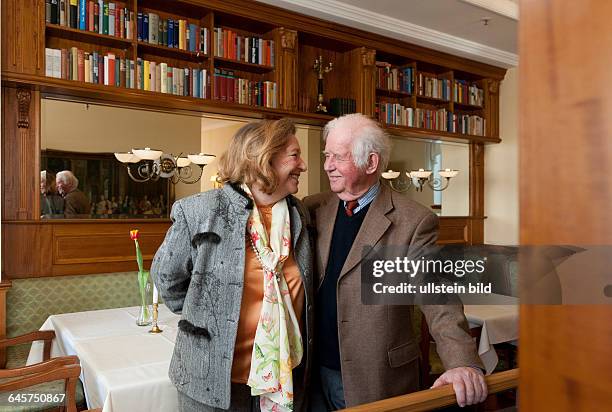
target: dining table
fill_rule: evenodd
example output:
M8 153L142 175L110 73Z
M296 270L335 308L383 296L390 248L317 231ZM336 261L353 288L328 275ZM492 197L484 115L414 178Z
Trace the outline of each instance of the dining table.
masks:
M136 321L140 307L119 308L53 315L49 316L40 329L45 330L54 330L56 337L52 342L51 357L74 355L79 357L82 369L81 376L85 396L90 409L101 408L103 412L168 411L178 411L178 392L167 375L175 344L180 316L170 312L165 305L159 304L158 323L162 333L150 333L151 326L137 326ZM29 353L27 364L39 363L42 359L43 342L34 342Z
M464 313L468 321L469 329L481 328L478 338L478 353L485 367L487 375L492 373L499 362L499 357L496 350L495 345L503 343L508 343L518 347L519 303L519 299L515 297L496 294L491 293L480 297L473 295L469 297L470 304L464 304Z

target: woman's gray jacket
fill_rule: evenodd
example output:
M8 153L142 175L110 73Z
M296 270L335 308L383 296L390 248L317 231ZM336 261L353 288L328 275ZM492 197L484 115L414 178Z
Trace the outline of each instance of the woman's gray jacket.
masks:
M175 202L171 214L172 224L152 263L151 275L165 303L170 310L181 315L176 343L169 371L170 378L179 391L198 401L214 407L226 409L230 404L231 371L244 282L246 231L247 220L252 209L252 200L238 187L227 184L222 188L200 193ZM294 256L302 277L305 295L303 342L305 355L300 366L294 370L295 410L303 408L303 393L308 381L312 351L313 311L313 284L312 251L309 216L302 203L290 195L287 199L289 209Z

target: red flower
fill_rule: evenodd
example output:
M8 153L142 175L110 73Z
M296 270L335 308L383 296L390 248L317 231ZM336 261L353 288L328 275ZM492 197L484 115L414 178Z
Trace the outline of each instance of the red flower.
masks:
M259 236L257 232L253 232L251 236L254 243L255 243L259 240Z
M131 240L137 240L139 236L139 231L136 229L132 230L130 230L130 236Z

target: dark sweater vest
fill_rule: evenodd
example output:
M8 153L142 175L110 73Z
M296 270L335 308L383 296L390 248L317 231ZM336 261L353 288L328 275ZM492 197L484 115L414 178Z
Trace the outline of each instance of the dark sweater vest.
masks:
M331 369L340 370L340 358L338 334L337 309L337 296L336 292L337 284L340 273L366 215L371 203L352 216L346 216L343 201L339 201L338 209L332 236L329 258L323 282L317 294L316 304L316 352L319 364Z

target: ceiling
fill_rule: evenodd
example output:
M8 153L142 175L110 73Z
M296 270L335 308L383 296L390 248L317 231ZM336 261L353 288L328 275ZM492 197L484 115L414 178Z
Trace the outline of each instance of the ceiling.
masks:
M502 67L512 67L518 64L517 36L518 16L518 0L258 0L261 2L331 21L453 54ZM483 19L489 20L485 26Z

